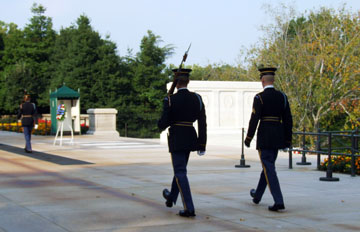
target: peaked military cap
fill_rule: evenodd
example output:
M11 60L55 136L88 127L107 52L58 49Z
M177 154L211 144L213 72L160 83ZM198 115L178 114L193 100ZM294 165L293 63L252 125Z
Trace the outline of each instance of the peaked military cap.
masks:
M278 69L274 67L264 67L266 68L261 68L257 69L260 71L260 78L261 80L262 76L267 75L275 75L275 71Z
M172 70L174 73L177 79L182 79L184 80L189 79L190 73L193 70L191 69L172 69Z

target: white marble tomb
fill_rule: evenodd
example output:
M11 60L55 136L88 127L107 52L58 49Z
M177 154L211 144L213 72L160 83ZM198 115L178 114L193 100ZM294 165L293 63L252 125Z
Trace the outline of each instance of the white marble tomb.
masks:
M242 128L247 129L252 110L253 101L255 94L263 90L261 82L208 81L189 81L188 89L201 95L206 109L208 133L208 143L223 145L230 144L240 144L241 140L241 132ZM167 142L167 130L162 132L160 138L161 142ZM172 83L168 83L167 88L169 89ZM254 140L251 147L254 147L256 142ZM194 128L198 128L196 124Z

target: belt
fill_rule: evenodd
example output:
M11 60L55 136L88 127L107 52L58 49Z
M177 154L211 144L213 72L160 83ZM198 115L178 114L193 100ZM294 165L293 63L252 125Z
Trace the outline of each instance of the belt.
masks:
M31 115L24 115L21 117L34 117Z
M175 123L171 125L175 126L185 126L192 127L193 126L193 122L181 121L176 121L178 122L173 122Z
M281 118L276 116L265 116L261 118L261 121L266 122L281 122Z

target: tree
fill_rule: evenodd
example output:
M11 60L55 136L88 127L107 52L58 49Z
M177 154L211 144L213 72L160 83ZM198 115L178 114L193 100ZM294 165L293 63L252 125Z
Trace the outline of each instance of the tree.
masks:
M4 22L0 21L0 61L2 61L2 59L4 51L5 46L4 41L4 39L6 35L6 24ZM0 62L0 73L3 69L2 65L1 63L3 62Z
M4 68L1 76L1 81L3 85L1 100L5 101L4 110L9 113L13 113L17 109L24 92L30 93L37 102L41 112L43 108L48 107L48 91L51 75L49 68L49 59L55 39L56 34L52 27L52 19L48 17L44 16L45 8L40 5L34 4L31 9L34 16L30 19L30 23L22 30L16 28L18 27L14 24L5 25L6 34L3 39L4 43L4 47L1 65Z
M166 94L166 84L169 80L169 71L166 71L166 66L164 63L166 59L172 52L173 48L169 45L162 47L159 46L161 39L152 32L148 31L146 36L143 37L140 45L140 50L132 61L130 58L131 72L130 76L132 88L132 99L129 106L132 112L132 116L131 121L127 122L129 126L130 131L133 131L133 136L140 137L154 137L159 136L159 134L156 123L160 115L162 107L162 101Z
M17 49L16 45L21 48L23 43L23 35L22 31L17 28L17 25L13 24L9 24L1 23L1 32L3 44L3 47L1 51L0 70L0 101L4 103L0 105L2 115L3 114L13 114L18 105L17 103L20 103L21 93L23 93L23 89L18 85L19 79L21 80L24 78L11 78L14 68L15 70L16 58L22 49L18 49ZM19 70L16 72L19 73Z
M155 35L150 30L143 38L140 45L140 51L134 56L130 53L125 57L118 57L115 43L110 41L108 35L105 40L90 26L90 19L83 14L77 19L75 24L67 28L61 28L59 35L52 30L51 18L44 16L45 8L40 5L34 4L32 8L33 16L24 30L18 29L17 25L0 22L0 101L4 103L0 107L0 113L14 114L25 90L34 96L43 113L49 111L49 89L54 90L65 84L75 90L80 89L81 99L81 110L84 114L88 108L110 107L118 109L118 129L128 128L128 135L139 137L156 137L160 135L156 125L162 106L162 100L166 93L166 86L171 72L164 63L166 58L172 53L172 46L159 47L160 37Z
M248 81L249 79L246 75L246 70L241 67L240 66L236 67L226 64L215 64L211 65L207 65L206 67L202 67L198 65L187 66L192 69L191 75L191 79L194 80L199 80L220 81Z
M50 88L54 89L60 87L64 84L76 90L80 88L81 96L82 112L86 113L86 109L100 107L115 107L118 103L118 95L124 95L123 91L127 88L122 81L121 75L123 66L121 66L121 59L116 53L116 45L112 42L106 39L102 39L98 32L94 31L91 26L89 18L82 14L77 20L76 25L61 30L55 44L54 52L51 60L54 73L54 77Z
M276 14L276 24L266 27L266 35L262 41L262 45L249 51L247 59L251 65L249 71L255 75L258 64L273 65L278 66L276 86L288 94L295 120L295 127L298 131L303 127L313 130L319 127L329 129L353 128L360 123L355 119L359 118L360 68L359 56L360 48L360 21L358 16L341 9L337 12L331 9L322 8L316 12L312 11L307 15L294 18L294 11L290 9L287 13ZM333 128L329 120L332 116L342 120L342 128Z

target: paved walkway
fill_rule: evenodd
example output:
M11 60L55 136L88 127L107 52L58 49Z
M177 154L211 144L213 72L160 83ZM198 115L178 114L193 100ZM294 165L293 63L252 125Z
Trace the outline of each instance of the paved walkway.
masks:
M35 152L29 155L23 151L24 141L23 134L0 132L0 232L57 232L72 231L76 232L89 231L93 232L138 231L160 232L165 231L206 231L210 232L255 231L360 231L360 178L341 174L333 174L340 178L340 182L322 182L318 179L326 174L315 170L315 156L307 159L314 164L310 166L297 166L295 162L300 160L300 155L294 155L294 169L289 171L287 153L281 153L278 158L277 169L285 200L286 212L278 213L268 211L267 206L274 203L267 189L261 203L255 206L251 201L248 191L256 186L261 170L256 150L245 149L246 161L252 167L247 169L233 168L240 161L240 145L215 146L210 143L207 153L203 158L193 153L189 162L188 173L197 215L194 219L181 218L176 214L181 208L181 203L171 208L166 208L161 193L163 188L169 188L173 173L166 145L160 144L158 140L147 140L123 138L109 140L88 136L76 136L73 146L65 141L62 147L52 145L53 137L33 136L33 147Z

